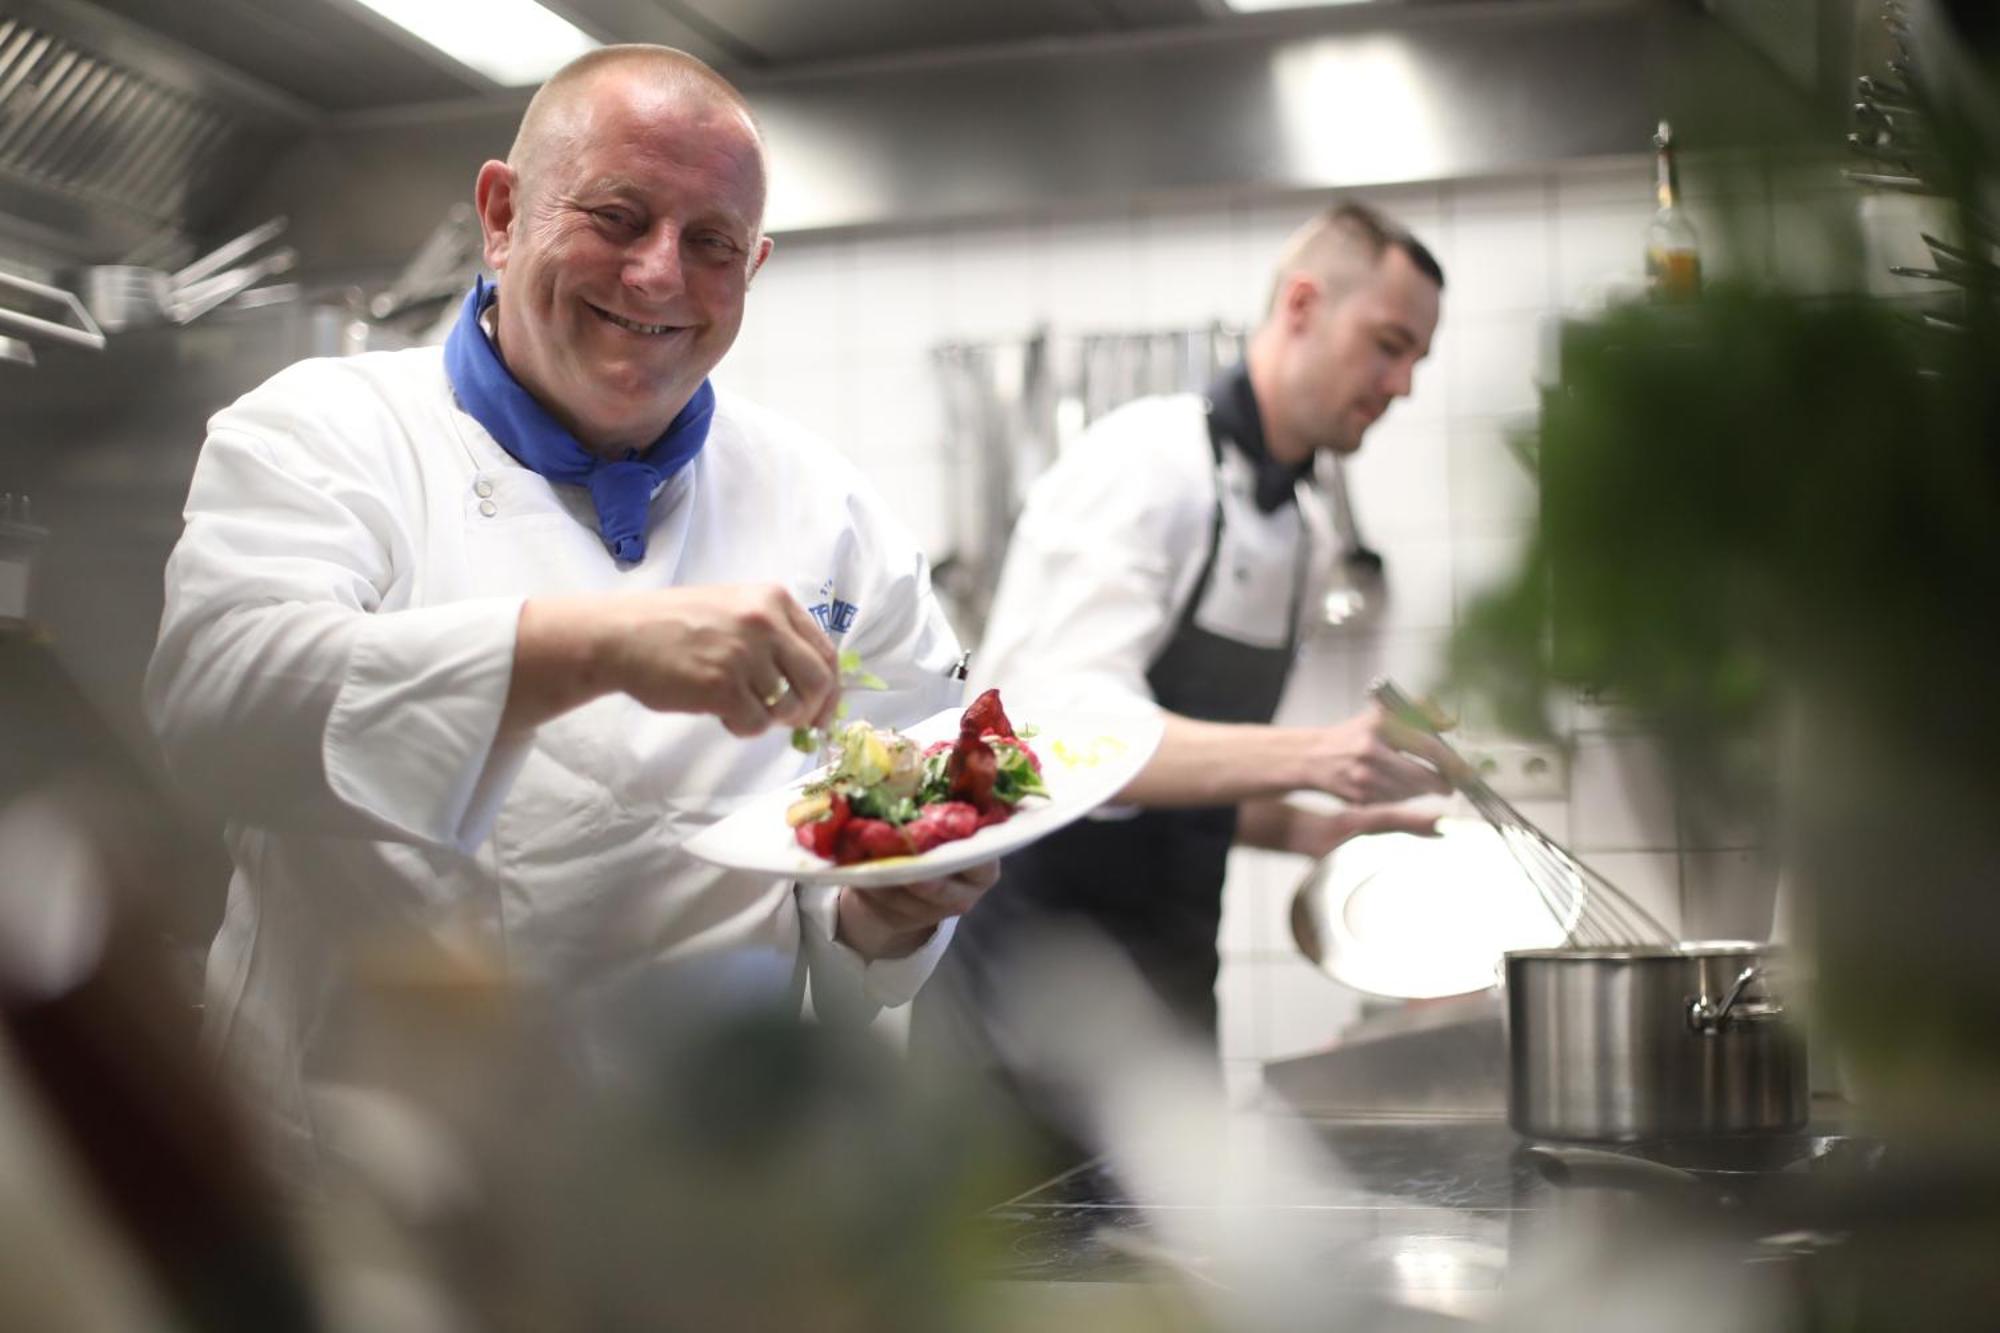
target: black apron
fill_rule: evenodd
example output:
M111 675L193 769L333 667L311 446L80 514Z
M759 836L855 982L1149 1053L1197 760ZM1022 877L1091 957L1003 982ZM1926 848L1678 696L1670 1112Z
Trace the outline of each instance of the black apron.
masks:
M1143 810L1128 819L1082 820L1005 859L1000 880L957 925L955 938L912 1008L912 1060L975 1066L996 1077L1038 1118L1048 1118L1033 1091L1009 1075L991 1024L1010 984L1032 984L1032 943L1045 931L1081 921L1123 950L1187 1035L1213 1050L1216 1040L1217 939L1227 855L1235 836L1237 811L1231 807ZM1252 646L1198 626L1197 614L1218 576L1224 531L1224 440L1211 407L1206 418L1218 489L1207 556L1171 637L1146 674L1159 705L1184 717L1228 723L1268 723L1275 713L1295 655L1307 572L1308 540L1301 522L1284 644L1280 647Z

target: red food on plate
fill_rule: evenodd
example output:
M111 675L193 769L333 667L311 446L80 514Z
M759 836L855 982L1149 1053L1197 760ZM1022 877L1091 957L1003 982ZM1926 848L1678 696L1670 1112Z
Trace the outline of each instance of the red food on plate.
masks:
M1009 739L1015 738L1015 733L1002 707L998 689L988 689L978 696L966 709L961 720L961 735L981 736L989 733Z
M855 723L844 740L840 763L787 812L799 846L840 865L922 853L1008 819L1024 797L1046 795L1038 757L1015 732L994 689L983 692L961 715L959 737L926 747L921 782L910 762L908 740Z
M916 848L903 828L884 820L858 817L849 819L839 830L832 859L839 865L913 854Z
M973 805L960 801L940 801L924 807L915 820L903 827L919 854L945 842L964 839L983 826L981 814Z

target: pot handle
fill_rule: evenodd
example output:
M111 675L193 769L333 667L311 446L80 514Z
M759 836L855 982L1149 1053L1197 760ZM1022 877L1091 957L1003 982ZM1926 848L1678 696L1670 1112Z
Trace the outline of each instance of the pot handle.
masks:
M1691 1030L1706 1036L1715 1035L1733 1024L1753 1024L1771 1021L1783 1017L1784 1007L1768 1000L1753 1002L1740 1002L1742 994L1749 983L1765 972L1764 964L1752 964L1741 972L1719 1004L1704 995L1691 998L1688 1004L1687 1021Z

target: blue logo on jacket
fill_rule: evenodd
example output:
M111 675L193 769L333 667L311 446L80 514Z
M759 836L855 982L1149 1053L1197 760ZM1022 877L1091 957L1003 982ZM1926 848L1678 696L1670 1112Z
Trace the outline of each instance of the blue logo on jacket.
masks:
M832 581L821 584L819 592L823 600L806 608L808 612L829 636L839 636L850 629L858 612L856 604L832 596Z

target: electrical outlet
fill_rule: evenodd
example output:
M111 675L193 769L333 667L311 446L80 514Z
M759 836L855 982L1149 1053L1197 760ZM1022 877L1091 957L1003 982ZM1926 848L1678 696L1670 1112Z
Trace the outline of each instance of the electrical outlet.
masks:
M1455 742L1456 748L1497 794L1511 801L1567 799L1568 794L1568 769L1565 752L1558 745L1499 739L1478 741L1467 738Z

